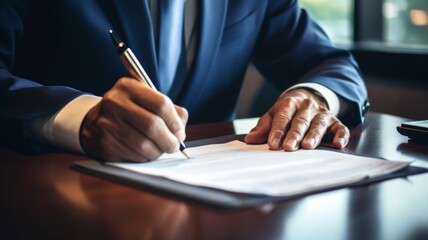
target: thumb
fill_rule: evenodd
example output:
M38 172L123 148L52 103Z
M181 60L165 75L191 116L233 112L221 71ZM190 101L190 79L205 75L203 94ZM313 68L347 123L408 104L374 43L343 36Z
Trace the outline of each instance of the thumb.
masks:
M256 126L251 130L249 134L246 135L244 141L249 144L257 144L266 143L268 138L271 127L272 120L268 113L266 114L260 118Z

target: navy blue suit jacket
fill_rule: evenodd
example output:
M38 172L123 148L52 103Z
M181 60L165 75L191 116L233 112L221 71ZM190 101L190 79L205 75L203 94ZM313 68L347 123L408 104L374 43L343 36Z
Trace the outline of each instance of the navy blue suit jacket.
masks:
M74 98L85 92L102 96L121 77L129 75L119 60L108 34L108 29L114 29L134 52L155 84L159 88L156 50L148 7L144 0L42 0L38 1L20 0L1 0L0 6L0 124L2 141L23 147L32 147L25 125L30 119L57 111ZM357 66L349 52L334 47L321 29L299 8L296 0L201 0L199 12L199 41L193 66L185 79L175 81L170 90L158 89L171 97L175 103L184 107L190 112L190 123L228 120L233 117L237 99L247 65L252 61L267 80L282 90L299 82L314 82L326 86L351 103L352 109L341 118L345 123L354 125L362 122L367 95L365 87Z

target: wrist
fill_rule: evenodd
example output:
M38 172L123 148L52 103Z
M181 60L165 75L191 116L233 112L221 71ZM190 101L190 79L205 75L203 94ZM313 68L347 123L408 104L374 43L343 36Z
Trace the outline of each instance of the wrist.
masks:
M315 91L314 90L302 87L298 87L298 88L291 89L280 96L280 98L284 97L289 96L297 97L298 98L311 100L315 102L321 107L325 108L326 109L330 109L326 100L322 95Z

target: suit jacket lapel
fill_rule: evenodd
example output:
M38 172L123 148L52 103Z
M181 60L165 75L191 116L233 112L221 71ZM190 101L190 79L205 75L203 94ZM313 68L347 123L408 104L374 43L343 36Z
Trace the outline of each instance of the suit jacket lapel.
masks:
M227 11L227 4L228 0L201 0L199 10L200 11L199 18L200 23L198 32L199 36L195 58L192 68L186 78L177 79L174 83L169 93L171 99L179 104L190 108L194 99L192 96L199 92L205 82L215 60L220 45ZM159 89L158 70L155 43L153 33L153 27L150 16L150 11L146 1L132 1L112 0L115 10L116 8L119 26L113 26L123 39L133 51L145 69L147 73L157 88Z
M191 109L192 103L196 100L191 96L199 93L202 86L207 79L207 74L209 74L217 54L222 36L226 16L228 0L201 0L199 9L200 13L198 21L201 23L198 31L199 37L197 49L195 56L194 64L188 76L185 84L181 84L180 88L184 86L185 87L180 93L180 89L174 89L171 93L172 99L178 103Z
M145 0L134 1L112 0L115 8L116 9L119 22L119 26L114 26L124 41L132 50L153 82L156 87L159 88L158 73L158 68L156 56L156 51L152 25L149 8Z

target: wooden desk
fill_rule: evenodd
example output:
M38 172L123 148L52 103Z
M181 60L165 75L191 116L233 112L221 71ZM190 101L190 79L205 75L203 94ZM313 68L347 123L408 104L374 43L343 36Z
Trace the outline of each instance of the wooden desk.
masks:
M27 156L2 148L0 152L0 239L7 239L264 239L428 239L428 174L413 175L406 178L395 179L362 187L342 189L248 209L227 211L221 211L183 200L162 193L132 188L80 173L70 169L71 162L88 159L86 157L62 153L55 153L37 156ZM393 159L416 160L415 165L428 167L428 145L408 143L407 138L398 134L395 128L404 119L388 115L369 113L365 125L352 130L352 139L346 151ZM235 129L233 123L188 126L188 140L192 140L234 133ZM236 121L235 126L242 126L244 121Z

